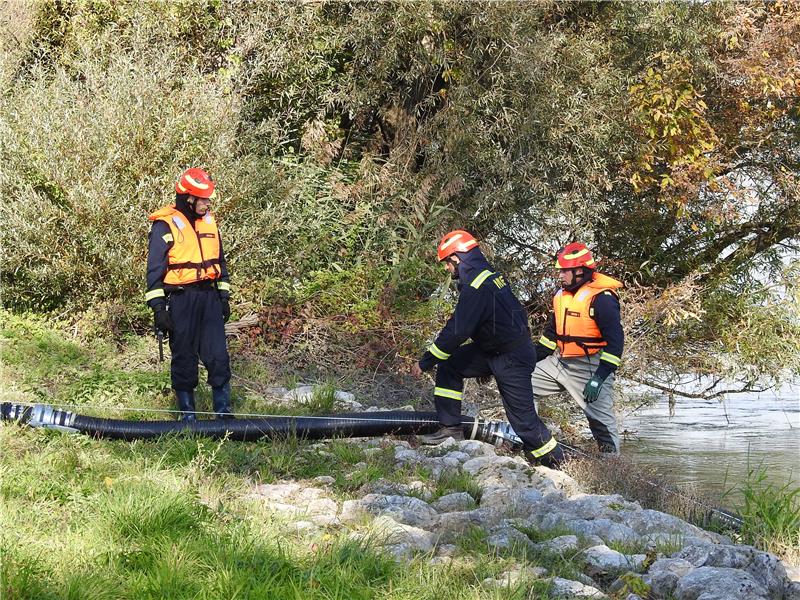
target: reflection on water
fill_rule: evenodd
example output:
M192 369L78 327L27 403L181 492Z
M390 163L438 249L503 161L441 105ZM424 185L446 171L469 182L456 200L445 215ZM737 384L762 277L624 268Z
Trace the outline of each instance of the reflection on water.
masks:
M637 461L669 474L680 484L690 484L718 499L725 490L735 487L746 477L748 469L763 464L767 467L768 480L780 486L789 483L795 487L800 486L800 390L796 387L787 387L778 392L732 396L723 402L678 398L674 416L670 417L666 397L653 407L644 409L624 418L621 427L629 432L623 443L623 452Z

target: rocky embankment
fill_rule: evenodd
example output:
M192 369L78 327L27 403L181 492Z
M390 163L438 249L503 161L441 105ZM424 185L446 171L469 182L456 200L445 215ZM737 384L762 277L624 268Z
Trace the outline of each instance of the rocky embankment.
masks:
M777 557L750 546L733 544L729 538L697 527L677 517L643 507L620 496L586 494L579 483L563 472L529 465L522 457L500 455L492 445L472 440L457 442L451 439L435 447L414 447L407 441L387 437L352 441L363 447L367 456L392 450L397 471L422 467L431 478L401 482L378 479L361 486L355 498L342 500L336 493L333 476L321 476L309 481L254 485L247 499L263 503L298 534L314 538L334 529L376 546L400 561L426 560L432 568L448 568L475 559L474 548L464 548L477 539L486 550L515 557L514 566L500 576L482 581L485 588L517 588L541 579L548 581L550 598L606 598L632 600L800 600L800 568L783 564ZM275 389L280 400L287 405L304 404L312 399L314 386L301 386L293 390ZM433 488L453 477L470 480L472 493L461 490L434 496ZM343 411L382 410L360 405L349 392L335 392L336 408ZM326 454L326 443L315 444L315 451ZM364 462L354 468L368 468Z
M563 473L542 467L531 468L521 457L498 456L492 446L479 441L447 442L430 449L415 449L406 441L386 438L353 442L366 445L366 452L382 452L391 444L398 469L411 465L423 465L434 479L457 473L470 475L480 493L454 492L432 499L429 482L417 481L401 483L379 480L364 485L358 498L340 501L332 489L333 477L324 476L308 481L255 485L249 496L282 516L294 530L314 537L329 528L350 530L350 535L381 547L401 562L422 556L429 564L444 567L469 558L461 556L459 542L477 532L490 551L511 552L519 558L516 566L497 578L482 582L486 587L519 586L537 579L549 579L551 598L673 598L677 600L800 600L800 584L789 575L795 573L774 556L749 546L732 544L728 538L701 529L671 515L647 509L620 496L585 494L577 482ZM553 556L577 566L571 579L555 576L543 564L552 564Z

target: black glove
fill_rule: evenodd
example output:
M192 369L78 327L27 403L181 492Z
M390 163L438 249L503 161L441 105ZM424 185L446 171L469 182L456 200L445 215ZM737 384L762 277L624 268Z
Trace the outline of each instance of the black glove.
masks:
M155 328L164 332L171 332L173 329L173 321L171 316L164 306L160 306L154 309L154 320Z
M226 298L221 298L222 310L223 320L227 323L230 317L231 312L229 300Z
M598 399L604 379L599 377L595 374L586 384L584 390L584 400L588 403L592 403Z

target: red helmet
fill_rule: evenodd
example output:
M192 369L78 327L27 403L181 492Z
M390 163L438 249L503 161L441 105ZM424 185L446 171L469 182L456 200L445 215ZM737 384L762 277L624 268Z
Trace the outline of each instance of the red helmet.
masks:
M441 240L437 249L438 259L441 261L449 257L458 252L466 252L478 246L477 240L469 233L463 230L455 230L446 234Z
M215 183L205 170L197 168L188 168L181 176L174 186L177 193L190 195L202 198L213 198L215 194Z
M570 269L583 267L595 269L595 261L588 247L584 244L577 242L573 242L561 248L557 253L556 268L561 269Z

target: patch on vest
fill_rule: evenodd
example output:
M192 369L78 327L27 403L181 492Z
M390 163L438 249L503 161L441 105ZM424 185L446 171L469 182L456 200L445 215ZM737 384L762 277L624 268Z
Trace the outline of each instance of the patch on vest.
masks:
M580 317L581 315L581 313L579 312L567 310L566 312L567 316Z
M172 219L173 223L177 226L179 230L182 230L186 225L181 218L173 214Z

